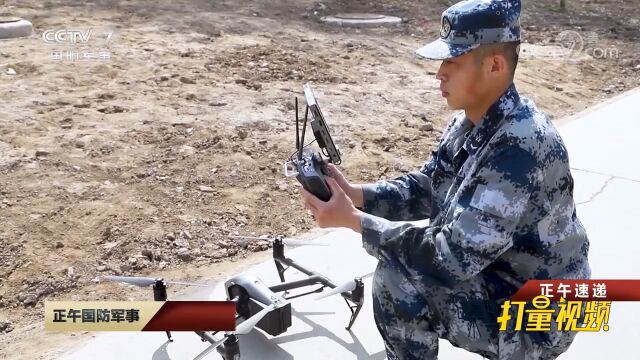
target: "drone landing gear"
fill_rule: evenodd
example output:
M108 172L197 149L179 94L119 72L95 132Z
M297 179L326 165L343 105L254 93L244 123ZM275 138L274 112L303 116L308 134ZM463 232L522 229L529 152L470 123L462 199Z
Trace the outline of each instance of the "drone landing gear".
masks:
M289 300L314 293L322 292L325 287L336 288L334 284L325 277L318 273L307 269L284 256L284 245L282 239L278 237L273 241L273 255L275 264L282 284L276 285L269 288L271 291L276 292L285 291L285 300ZM355 278L355 288L350 289L341 293L347 304L351 312L351 317L346 329L350 330L358 315L364 303L364 284L361 278ZM293 281L286 283L284 273L290 266L309 276L307 279ZM308 292L291 296L286 296L289 290L297 287L320 284L319 288Z
M203 331L196 331L196 334L200 337L203 342L209 342L211 345L196 357L194 360L200 360L207 356L211 352L215 349L221 356L223 360L235 360L240 359L239 337L234 334L227 334L223 339L219 340L214 339L212 335L214 335L218 332L211 334L211 335Z
M156 280L153 286L154 296L154 301L166 301L167 299L166 283L161 279L157 279L159 280ZM173 339L170 331L166 331L166 333L169 342L173 342Z
M352 314L348 325L345 330L350 330L358 315L363 305L364 301L364 284L361 279L356 279L356 288L351 292L350 296L344 296L345 301L350 310Z
M240 355L239 338L235 335L228 336L223 345L217 347L217 352L221 355L223 360L232 360L239 359Z
M290 267L286 267L286 269L281 263L276 260L275 263L281 282L285 283L283 282L285 282L284 272Z
M282 263L278 259L285 259L284 250L284 244L281 237L277 237L273 243L273 254L274 260L278 273L280 279L283 284L285 281L284 272L291 266L284 267Z

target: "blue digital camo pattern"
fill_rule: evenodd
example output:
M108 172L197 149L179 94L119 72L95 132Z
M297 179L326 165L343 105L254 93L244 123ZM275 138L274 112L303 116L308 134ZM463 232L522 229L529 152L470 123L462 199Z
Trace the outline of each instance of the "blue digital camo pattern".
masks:
M566 148L552 123L529 99L519 96L514 84L494 103L476 127L461 112L454 117L443 134L440 144L430 160L418 171L393 179L363 186L364 202L361 225L363 245L367 252L380 260L373 280L374 314L388 350L389 358L416 359L434 358L437 353L437 338L445 338L455 345L493 359L552 359L567 349L576 333L562 332L497 332L499 305L529 279L585 279L591 277L587 258L589 243L584 229L577 217L573 196L573 183Z
M520 22L521 0L469 0L457 3L443 12L441 19L440 39L416 50L416 54L426 59L442 60L457 57L483 44L520 41Z

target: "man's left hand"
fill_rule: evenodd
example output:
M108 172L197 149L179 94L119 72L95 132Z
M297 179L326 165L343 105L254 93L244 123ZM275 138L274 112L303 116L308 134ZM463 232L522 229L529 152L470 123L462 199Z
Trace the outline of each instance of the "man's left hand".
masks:
M360 232L360 211L356 209L351 200L334 179L330 177L326 177L327 182L332 192L332 196L328 202L323 201L304 189L302 191L305 203L305 207L311 211L320 228L329 227L344 227L352 229L353 231Z

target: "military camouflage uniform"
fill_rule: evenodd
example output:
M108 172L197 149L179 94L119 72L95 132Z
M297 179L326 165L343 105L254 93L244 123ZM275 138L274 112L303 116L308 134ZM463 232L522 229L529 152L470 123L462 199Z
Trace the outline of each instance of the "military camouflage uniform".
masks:
M374 315L390 359L431 359L437 357L439 337L448 339L452 344L491 359L553 359L568 348L576 333L564 332L498 332L497 318L501 304L529 279L583 279L591 277L587 257L589 245L585 231L576 215L568 156L560 136L548 119L529 99L521 98L512 84L475 125L461 111L450 122L432 159L417 171L393 180L363 186L364 202L361 224L363 244L367 252L379 259L373 282ZM443 13L440 38L415 51L421 57L441 60L459 56L485 43L520 41L520 2L513 0L469 0L454 5Z
M573 184L566 150L558 133L545 115L528 98L520 98L513 84L498 101L491 106L475 128L462 111L450 122L433 157L420 170L392 180L364 186L364 214L361 221L363 244L368 253L380 259L373 282L375 318L391 358L421 359L436 358L438 337L446 338L454 345L493 359L531 359L554 358L568 348L575 333L517 333L496 331L499 305L529 279L584 279L590 276L587 254L589 245L585 231L577 217L572 196ZM429 225L420 219L430 219Z

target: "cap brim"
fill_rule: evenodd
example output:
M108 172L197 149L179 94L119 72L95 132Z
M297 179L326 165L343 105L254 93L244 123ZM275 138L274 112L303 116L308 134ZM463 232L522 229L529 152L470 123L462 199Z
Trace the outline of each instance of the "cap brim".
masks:
M438 39L416 50L415 53L422 58L433 60L444 60L454 58L462 55L478 47L479 44L464 45L452 44L446 42L441 39Z

